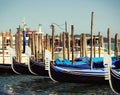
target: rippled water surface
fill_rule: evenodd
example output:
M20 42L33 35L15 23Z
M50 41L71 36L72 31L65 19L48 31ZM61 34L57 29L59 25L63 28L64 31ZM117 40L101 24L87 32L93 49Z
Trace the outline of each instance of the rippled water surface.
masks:
M71 83L55 83L48 78L49 77L44 77L29 75L0 75L0 95L114 95L109 86L110 85L104 84L99 85L95 84L87 84Z

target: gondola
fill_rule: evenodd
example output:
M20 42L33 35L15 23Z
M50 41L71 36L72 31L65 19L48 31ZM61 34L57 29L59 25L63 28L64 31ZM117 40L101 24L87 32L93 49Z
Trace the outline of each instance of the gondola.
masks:
M120 95L120 71L118 71L118 70L111 67L110 69L109 78L109 83L112 90L112 91L118 95Z
M65 82L80 83L107 83L108 81L103 78L105 78L104 74L105 76L105 72L104 69L91 69L93 70L89 69L84 69L73 67L74 68L70 67L62 67L56 66L52 63L50 63L48 72L49 73L49 77L54 81L57 82L55 81L60 82Z
M31 58L30 61L29 69L33 74L43 76L48 76L48 73L45 69L45 63L44 62L36 61Z
M0 64L0 72L1 76L3 74L15 74L12 69L11 66L11 64Z
M106 77L106 73L108 73L108 71L106 69L108 68L106 67L108 62L106 61L105 60L109 60L110 59L111 61L111 57L109 58L105 55L104 62L104 67L100 68L91 68L93 69L88 68L84 68L84 69L80 67L80 66L79 64L79 68L72 66L74 67L59 66L55 65L54 61L51 62L50 63L48 58L48 62L47 60L45 64L46 64L47 71L48 69L49 76L53 81L58 82L66 82L81 83L98 83L96 84L101 83L108 83L108 79L109 80L107 76ZM49 55L46 59L46 61L48 57L49 59Z
M12 60L11 60L11 56L10 55L6 55L4 56L4 63L2 59L3 59L3 56L0 56L1 62L0 62L0 74L16 74L13 72L12 67L11 68ZM2 58L2 59L1 59Z
M13 71L18 74L27 74L31 75L32 73L29 71L28 64L24 63L17 62L15 58L13 58L13 62L12 67Z

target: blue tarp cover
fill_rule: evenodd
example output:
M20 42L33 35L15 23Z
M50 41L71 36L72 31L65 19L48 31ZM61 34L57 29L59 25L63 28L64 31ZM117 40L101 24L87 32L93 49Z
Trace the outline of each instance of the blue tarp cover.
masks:
M90 58L88 57L80 57L82 58L77 58L73 61L75 62L73 63L70 61L66 59L65 58L62 62L60 59L56 59L55 63L57 64L55 65L64 66L70 66L84 68L90 68ZM92 58L93 66L93 68L104 68L103 59L102 57L95 57L97 58ZM115 66L120 67L120 65L117 63L120 63L120 60L113 60L112 63L112 65L117 65Z

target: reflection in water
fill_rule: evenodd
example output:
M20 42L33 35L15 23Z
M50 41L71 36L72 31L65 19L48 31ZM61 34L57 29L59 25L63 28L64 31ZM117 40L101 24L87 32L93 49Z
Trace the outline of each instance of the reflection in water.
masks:
M86 84L70 83L55 83L51 81L48 77L32 76L19 75L17 76L2 76L0 77L0 81L2 85L1 87L0 85L0 95L114 95L112 91L110 90L109 85L99 85Z

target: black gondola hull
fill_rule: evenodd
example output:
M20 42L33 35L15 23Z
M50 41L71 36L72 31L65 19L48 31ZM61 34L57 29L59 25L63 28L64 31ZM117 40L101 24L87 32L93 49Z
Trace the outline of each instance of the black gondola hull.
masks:
M11 64L0 64L0 74L15 74L13 70L12 69Z
M105 80L105 76L103 75L97 75L82 73L75 72L63 71L56 71L53 64L51 64L50 67L50 73L53 80L60 82L65 82L80 83L96 83L94 84L98 83L96 84L101 83L108 83L108 80Z
M120 73L119 73L111 68L110 70L111 82L112 87L114 90L116 92L120 94Z
M14 58L13 60L13 67L16 72L20 74L30 74L31 75L30 71L29 70L28 65L24 64L26 63L21 63L17 62Z
M38 75L43 76L48 76L48 71L45 70L45 64L43 63L38 63L35 61L31 59L30 60L30 67L31 71Z

